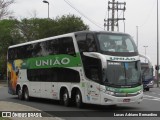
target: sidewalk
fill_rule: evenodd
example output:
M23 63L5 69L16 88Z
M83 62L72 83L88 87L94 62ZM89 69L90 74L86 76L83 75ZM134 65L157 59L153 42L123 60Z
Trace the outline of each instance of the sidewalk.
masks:
M9 111L9 112L14 111L16 112L21 111L21 112L24 111L24 112L27 111L25 112L29 111L31 112L32 111L37 112L35 111L39 112L40 110L34 108L24 105L11 102L1 101L0 102L0 111L6 111L4 112ZM14 120L63 120L63 119L56 117L36 117L38 118L34 117L30 117L30 118L25 117L21 118L17 117L13 117L9 119ZM48 115L46 116L51 116L49 114L45 113L46 114Z
M36 112L43 112L41 113L48 115L46 116L50 116L50 115L40 110L36 109L32 107L21 104L19 104L12 102L0 101L0 112L4 112L2 111L6 112L6 111L10 112L14 111L15 112L19 112L17 111L24 112L22 111L26 112L28 111L31 112L33 111L34 112L38 111ZM20 117L12 117L8 119L15 120L64 120L58 117L36 117L38 118L34 117L29 117L31 118L24 117L18 118ZM1 81L0 85L0 89L1 87L5 87L7 86L6 82L2 83Z

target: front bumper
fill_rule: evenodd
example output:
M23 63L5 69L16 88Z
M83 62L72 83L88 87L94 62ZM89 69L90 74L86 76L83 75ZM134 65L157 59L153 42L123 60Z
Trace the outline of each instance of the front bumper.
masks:
M135 96L129 97L117 97L109 95L106 95L104 92L101 98L101 104L104 105L111 105L120 104L124 104L128 103L126 104L131 103L140 103L143 99L143 92L141 92L141 93Z

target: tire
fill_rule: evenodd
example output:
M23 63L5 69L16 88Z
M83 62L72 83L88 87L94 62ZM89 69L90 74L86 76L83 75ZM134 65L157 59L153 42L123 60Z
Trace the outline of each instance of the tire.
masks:
M149 88L146 88L146 91L149 91Z
M23 100L23 96L21 88L18 88L18 99Z
M78 108L82 108L83 107L82 96L80 91L78 90L76 93L75 97L75 101L76 105Z
M29 92L27 87L25 87L24 90L24 100L28 101L29 99Z
M62 99L61 97L63 105L68 107L70 102L68 90L66 89L65 89L62 95Z

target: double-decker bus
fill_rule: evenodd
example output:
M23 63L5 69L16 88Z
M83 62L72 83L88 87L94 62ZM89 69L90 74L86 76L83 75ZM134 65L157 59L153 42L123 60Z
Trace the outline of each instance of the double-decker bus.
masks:
M117 104L128 103L141 102L143 98L143 86L141 76L141 71L139 55L135 44L132 38L129 34L101 31L81 31L47 38L33 41L16 45L10 46L8 50L8 61L7 65L8 77L8 93L18 95L19 99L29 100L30 97L46 98L50 99L59 100L67 107L72 102L78 107L82 107L84 103L104 105L113 105Z

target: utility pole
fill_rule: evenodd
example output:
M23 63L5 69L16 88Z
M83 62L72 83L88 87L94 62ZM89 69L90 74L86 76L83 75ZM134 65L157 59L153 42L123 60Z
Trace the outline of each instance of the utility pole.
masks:
M117 0L117 2L114 0L111 1L113 2L108 1L108 18L106 19L104 19L104 30L107 25L107 29L109 32L111 27L111 31L112 31L116 30L114 29L115 25L117 27L117 31L119 31L119 26L118 22L119 20L123 20L124 21L125 20L124 15L124 13L126 9L125 4L126 6L126 2L118 2ZM120 9L123 13L123 18L119 18L118 10L119 11ZM124 23L124 28L125 26L125 21ZM111 14L111 19L110 17ZM116 17L117 14L117 19ZM124 30L125 32L125 27Z
M158 7L158 0L157 1L157 87L159 87L159 13L158 10L159 12Z
M149 46L143 46L145 49L145 57L146 55L146 48ZM146 62L146 57L145 59L145 64Z
M138 48L138 26L136 26L137 36L137 50Z
M112 14L111 25L111 31L114 31L115 17L114 19L115 13L115 0L113 0L111 1L113 2L108 4L112 4L112 8L107 8L112 10Z

